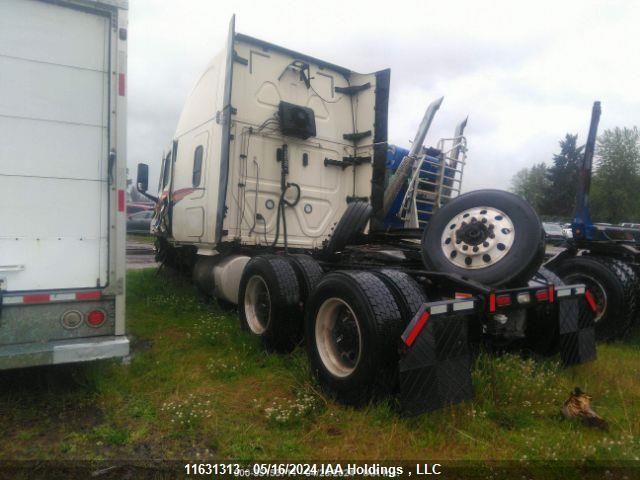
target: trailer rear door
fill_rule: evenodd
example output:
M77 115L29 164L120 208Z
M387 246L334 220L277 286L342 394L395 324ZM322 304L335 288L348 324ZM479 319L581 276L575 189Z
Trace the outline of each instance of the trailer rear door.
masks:
M96 12L35 0L0 0L0 157L0 277L8 291L78 288L105 286L108 281L108 170L110 81L110 19Z

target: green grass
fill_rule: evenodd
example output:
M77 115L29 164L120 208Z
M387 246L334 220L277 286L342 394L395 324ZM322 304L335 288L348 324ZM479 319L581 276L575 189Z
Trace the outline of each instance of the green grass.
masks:
M474 371L475 400L415 418L400 418L388 404L379 403L360 409L345 408L325 397L311 379L303 350L286 356L264 353L255 339L239 330L236 312L199 301L192 286L169 276L158 276L154 270L129 272L127 311L133 354L129 364L115 361L0 373L0 459L149 459L203 459L374 460L393 459L466 460L485 459L508 460L637 460L640 454L640 336L636 330L625 342L599 346L597 362L562 370L553 359L538 363L514 356L480 357ZM609 433L563 419L559 412L563 401L577 384L593 396L593 407L611 424Z

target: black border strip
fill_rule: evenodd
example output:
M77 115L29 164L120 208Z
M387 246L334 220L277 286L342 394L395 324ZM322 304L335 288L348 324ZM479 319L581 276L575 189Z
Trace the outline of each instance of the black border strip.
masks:
M386 171L386 163L388 132L388 115L390 84L390 69L386 69L376 73L375 102L374 139L374 149L373 162L371 199L372 209L372 217L370 227L370 231L379 231L384 230L384 214L383 210L384 186Z

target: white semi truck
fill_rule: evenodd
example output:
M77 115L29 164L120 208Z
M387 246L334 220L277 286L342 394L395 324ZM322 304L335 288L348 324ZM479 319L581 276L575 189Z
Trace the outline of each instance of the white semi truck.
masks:
M238 306L241 327L261 339L267 349L287 351L304 341L313 373L326 392L349 404L361 404L380 394L395 394L406 413L417 413L471 397L471 360L478 344L509 348L521 347L543 354L559 352L567 365L594 359L593 316L582 285L565 285L540 266L544 255L543 230L534 210L517 196L497 190L475 191L451 199L464 149L463 124L459 125L451 149L422 149L425 136L442 100L435 101L427 110L411 148L392 174L387 169L387 128L390 70L365 75L237 32L232 21L226 47L207 67L184 106L173 140L163 159L152 231L156 235L159 261L192 272L196 285L205 292ZM395 227L384 221L399 197L401 224ZM138 190L148 191L148 165L138 165Z
M125 334L125 240L127 0L0 0L0 369L85 361L129 355L129 342Z

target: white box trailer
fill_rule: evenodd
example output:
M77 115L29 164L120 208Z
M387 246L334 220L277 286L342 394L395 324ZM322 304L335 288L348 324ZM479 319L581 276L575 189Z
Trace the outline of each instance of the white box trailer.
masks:
M127 4L126 0L0 0L0 369L83 361L128 355L129 343L125 335L125 247Z

